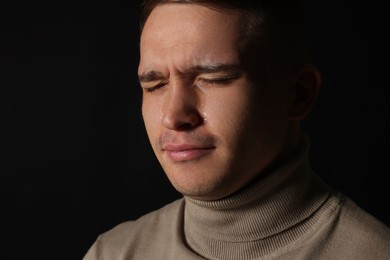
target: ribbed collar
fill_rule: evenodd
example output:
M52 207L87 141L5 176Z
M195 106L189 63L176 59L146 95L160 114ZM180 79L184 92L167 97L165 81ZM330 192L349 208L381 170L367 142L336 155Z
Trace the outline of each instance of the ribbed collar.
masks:
M293 157L285 164L271 172L267 173L247 187L236 193L224 199L212 201L202 201L185 197L186 205L185 210L184 229L187 242L192 249L208 259L249 259L262 256L288 244L305 232L315 223L315 214L324 203L329 195L329 191L326 185L321 182L316 175L312 173L308 162L309 140L306 136L302 135L299 147Z

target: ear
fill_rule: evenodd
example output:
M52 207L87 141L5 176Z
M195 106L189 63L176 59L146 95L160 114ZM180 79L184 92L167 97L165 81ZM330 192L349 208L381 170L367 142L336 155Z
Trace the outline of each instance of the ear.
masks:
M290 121L297 121L301 120L307 116L315 102L322 82L321 74L318 68L311 64L306 64L297 76L293 85L293 97L290 112Z

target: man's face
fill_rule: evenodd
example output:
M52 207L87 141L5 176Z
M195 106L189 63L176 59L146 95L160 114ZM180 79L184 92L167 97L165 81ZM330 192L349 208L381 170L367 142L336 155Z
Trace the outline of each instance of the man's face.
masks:
M195 4L164 4L158 6L153 10L144 27L141 37L140 50L141 58L138 71L143 93L142 111L147 133L156 156L174 187L183 194L198 199L211 200L228 196L242 187L273 162L283 149L288 122L289 98L288 91L281 91L281 87L270 84L262 69L255 78L265 78L254 83L243 65L243 45L240 36L240 14L233 11L219 11Z

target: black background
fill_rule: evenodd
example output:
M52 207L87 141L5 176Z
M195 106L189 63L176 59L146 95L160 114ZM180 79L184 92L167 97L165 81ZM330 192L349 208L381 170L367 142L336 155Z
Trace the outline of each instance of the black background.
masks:
M13 2L7 9L0 5L0 124L2 132L0 142L1 259L81 259L98 235L122 221L134 219L171 201L179 196L166 179L152 152L146 136L140 112L141 94L136 75L138 60L138 1L87 0L77 1L45 1ZM389 189L386 180L388 174L387 163L389 156L389 122L388 65L383 62L386 49L384 39L388 29L385 23L384 4L379 5L380 1L370 1L368 5L345 0L333 1L322 0L309 3L310 19L314 26L312 60L324 72L324 81L320 96L312 112L303 124L303 129L312 139L311 157L313 168L331 185L351 197L362 207L385 223L390 224L390 215L388 211Z

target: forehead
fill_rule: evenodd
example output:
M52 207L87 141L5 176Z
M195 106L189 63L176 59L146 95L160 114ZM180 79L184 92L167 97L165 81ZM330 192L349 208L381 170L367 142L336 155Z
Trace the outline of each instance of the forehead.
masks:
M145 24L141 37L141 58L140 67L153 64L164 63L179 59L195 62L201 62L218 59L217 62L223 62L227 59L237 59L240 31L240 17L238 12L230 10L216 10L202 5L169 3L169 4L159 4L151 13Z

